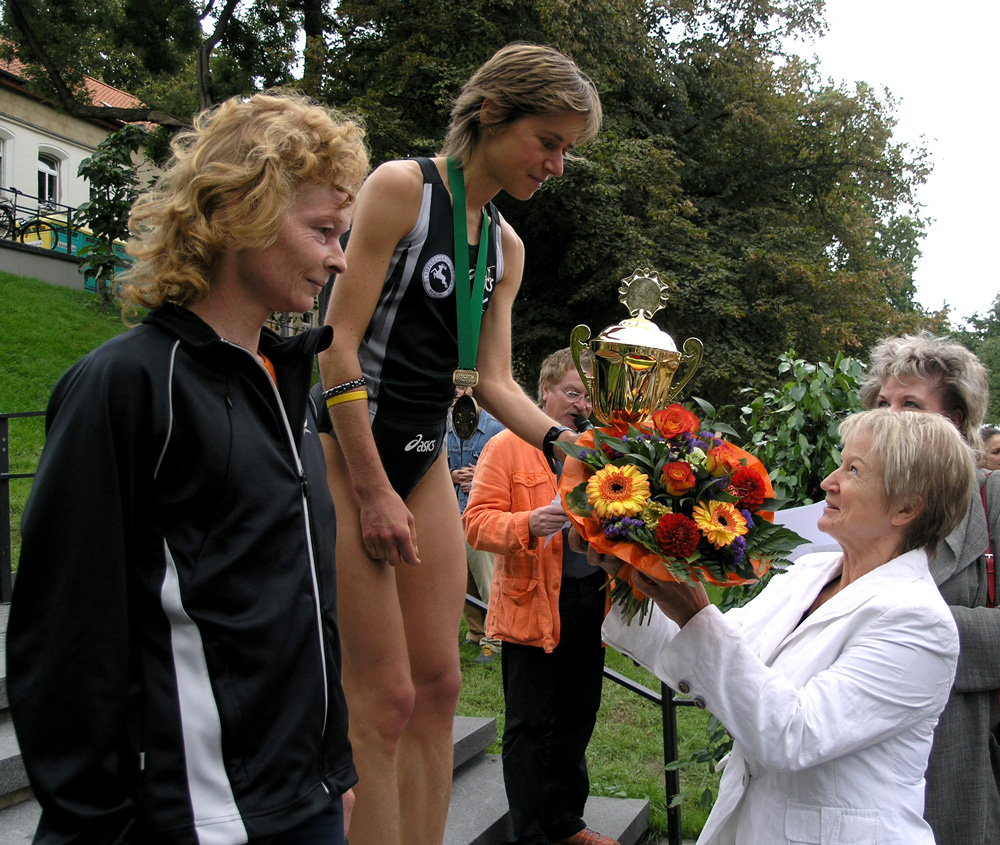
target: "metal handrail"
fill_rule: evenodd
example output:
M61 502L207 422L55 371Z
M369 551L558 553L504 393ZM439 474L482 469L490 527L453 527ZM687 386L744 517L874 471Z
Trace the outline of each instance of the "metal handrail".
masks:
M672 806L674 799L680 792L680 779L678 770L667 766L679 759L679 748L677 724L677 706L695 706L694 699L676 698L674 691L667 685L661 682L661 692L657 693L641 684L605 666L604 677L635 694L658 705L661 709L663 736L664 762L664 779L666 802L667 826L667 845L682 845L681 817L679 803ZM480 610L485 614L489 608L484 602L466 593L465 603Z
M13 585L10 516L10 492L9 481L16 479L33 478L36 473L10 473L9 420L13 418L25 418L45 416L45 411L0 414L0 510L5 516L0 522L0 603L10 603Z

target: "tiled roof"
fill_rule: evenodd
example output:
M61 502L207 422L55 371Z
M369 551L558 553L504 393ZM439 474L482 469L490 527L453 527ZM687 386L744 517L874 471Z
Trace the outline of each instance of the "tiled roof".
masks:
M94 105L101 105L124 108L142 107L143 103L133 95L85 75L84 79Z

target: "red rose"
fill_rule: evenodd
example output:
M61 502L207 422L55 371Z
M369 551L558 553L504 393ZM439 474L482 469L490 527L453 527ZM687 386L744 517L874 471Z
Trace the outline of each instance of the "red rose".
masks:
M741 467L732 477L729 492L739 497L738 508L752 510L763 504L767 495L764 483L757 471L748 467Z
M672 496L680 497L696 485L696 478L691 465L684 461L676 461L664 465L662 473L662 482L668 493Z
M700 423L699 418L679 404L674 403L665 409L654 411L651 418L654 426L659 434L665 438L670 439L685 432L697 433Z
M656 532L657 540L664 552L670 557L686 559L694 554L702 535L693 520L683 514L671 513L663 515L658 522Z

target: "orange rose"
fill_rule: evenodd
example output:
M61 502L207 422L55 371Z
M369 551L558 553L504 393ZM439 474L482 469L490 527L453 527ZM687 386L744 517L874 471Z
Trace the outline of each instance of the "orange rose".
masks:
M672 496L680 497L696 485L696 477L690 464L684 461L676 461L664 465L662 473L662 482L668 493Z
M730 443L724 441L718 446L712 447L708 450L705 465L707 471L714 477L733 474L742 466L740 462L741 456L740 452Z
M670 439L685 432L697 433L700 423L698 417L676 402L665 409L654 411L651 418L656 431L665 438Z

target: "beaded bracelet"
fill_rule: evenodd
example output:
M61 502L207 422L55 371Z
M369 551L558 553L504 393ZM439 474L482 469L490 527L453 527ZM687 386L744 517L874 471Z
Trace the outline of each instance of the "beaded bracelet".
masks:
M355 389L365 387L365 378L362 376L333 387L322 392L322 398L325 400L335 397Z
M354 390L331 397L326 400L327 407L331 408L342 403L360 400L368 398L367 390L362 388Z

